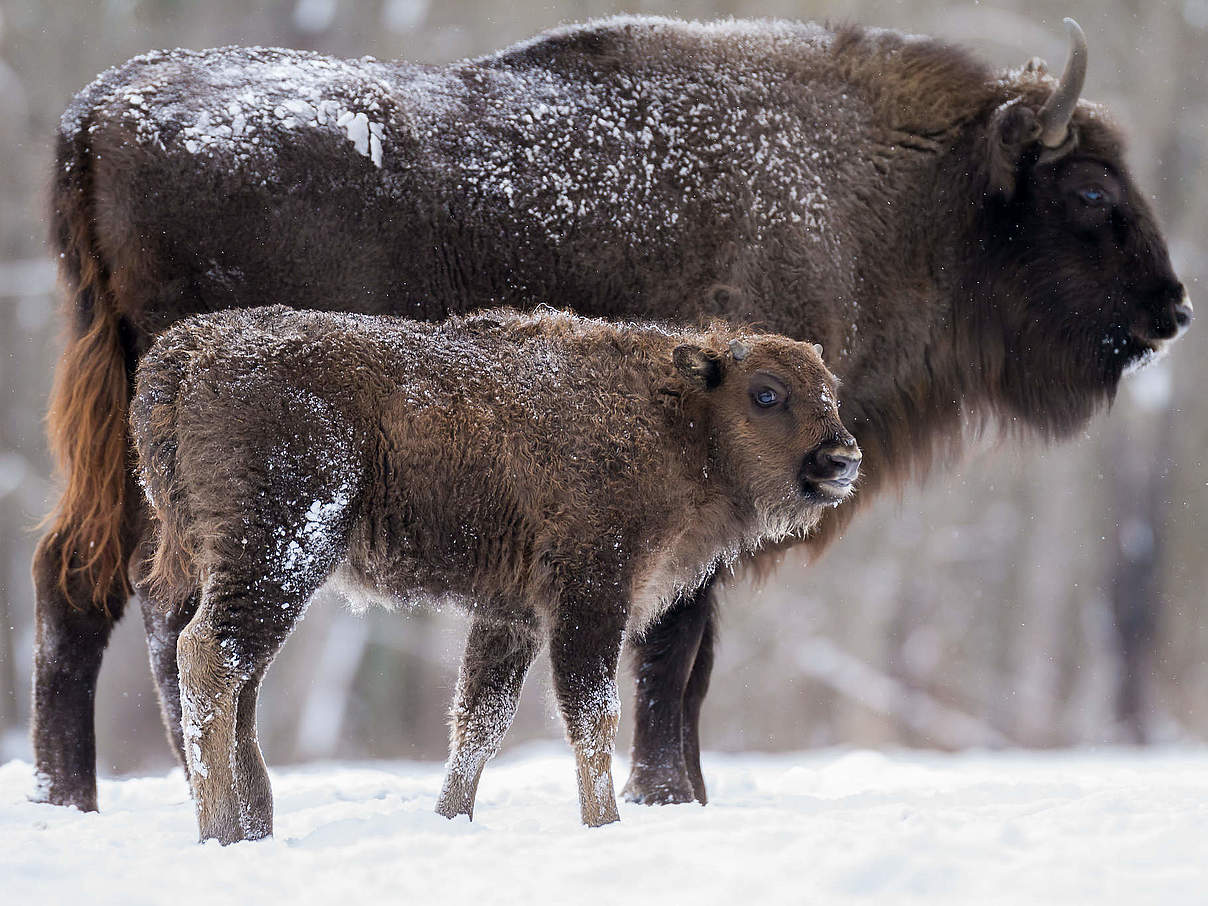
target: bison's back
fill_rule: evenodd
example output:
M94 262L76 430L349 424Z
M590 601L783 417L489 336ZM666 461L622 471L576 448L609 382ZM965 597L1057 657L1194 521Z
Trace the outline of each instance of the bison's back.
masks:
M150 333L186 313L280 301L300 307L400 313L426 319L501 302L522 305L548 300L592 314L692 317L706 312L765 319L783 308L735 292L718 298L711 287L763 281L762 251L805 240L816 250L791 262L794 284L758 288L769 293L844 296L856 276L838 261L849 232L831 227L850 200L833 190L873 165L852 160L850 137L863 131L872 108L829 58L834 35L815 26L751 23L712 26L621 20L559 31L494 56L437 67L330 58L298 51L250 48L163 52L136 59L85 89L64 118L65 168L87 168L100 250L119 286L124 316Z

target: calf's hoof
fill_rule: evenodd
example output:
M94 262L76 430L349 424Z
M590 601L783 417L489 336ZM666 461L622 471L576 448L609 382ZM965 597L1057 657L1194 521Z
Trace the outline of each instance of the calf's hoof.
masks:
M463 800L456 800L442 795L438 800L435 809L436 814L440 815L450 820L463 815L473 821L473 803Z
M667 769L653 768L635 764L628 780L622 791L622 797L629 802L648 805L658 805L677 804L693 802L696 798L693 786L686 772L678 773Z
M214 840L218 841L223 847L234 843L272 838L271 828L263 828L257 827L246 830L238 825L223 824L223 825L202 830L199 836L199 842L204 843Z
M581 810L582 823L589 827L598 827L617 822L620 820L615 798L610 798L604 802L585 805Z
M436 804L435 810L437 814L450 819L463 815L472 820L478 782L481 771L469 778L462 778L451 772L446 778Z

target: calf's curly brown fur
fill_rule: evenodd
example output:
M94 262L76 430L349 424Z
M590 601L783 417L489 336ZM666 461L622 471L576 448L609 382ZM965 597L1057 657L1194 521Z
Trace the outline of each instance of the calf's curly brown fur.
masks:
M850 492L860 454L838 417L836 383L813 346L772 335L744 335L719 323L705 330L587 320L564 313L496 311L437 324L271 307L190 318L170 330L142 360L130 414L141 478L160 525L152 577L164 600L182 602L201 587L200 606L178 642L185 747L202 837L234 841L271 834L273 805L254 729L256 692L269 663L319 586L332 579L354 598L457 601L470 608L474 619L453 711L450 761L438 812L470 815L479 775L510 722L525 674L541 644L549 644L557 698L576 757L582 819L591 826L617 820L610 767L618 710L614 675L625 631L639 632L679 595L695 590L720 564L768 543L802 536Z

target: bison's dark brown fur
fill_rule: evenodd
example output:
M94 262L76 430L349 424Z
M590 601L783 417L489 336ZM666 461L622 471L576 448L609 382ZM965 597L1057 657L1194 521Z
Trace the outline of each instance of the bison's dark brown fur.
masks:
M151 582L177 603L202 588L200 608L179 639L180 679L189 773L204 839L234 840L271 834L273 804L254 732L256 694L265 669L318 586L334 575L351 593L377 599L456 599L471 609L475 622L452 716L452 752L438 811L449 816L471 813L479 774L509 725L524 674L543 640L549 642L555 690L577 760L582 820L592 826L617 819L609 762L618 713L614 675L624 632L639 631L681 594L694 592L719 564L772 542L801 537L850 492L860 453L838 418L834 380L811 345L772 336L741 336L719 324L707 332L593 321L556 313L490 312L437 325L403 320L301 312L275 307L194 318L171 329L143 359L130 415L142 480L162 527Z
M103 75L72 102L60 131L54 202L55 237L73 295L72 338L57 373L49 423L68 486L35 563L39 610L34 742L48 800L95 808L92 694L105 640L126 599L125 569L142 535L143 513L126 477L123 409L135 364L154 332L189 313L279 301L299 307L404 313L425 320L487 305L573 299L581 314L687 319L723 315L822 344L843 381L844 416L866 453L865 500L959 449L963 424L995 417L1060 437L1111 399L1122 371L1158 351L1190 316L1149 205L1126 171L1120 133L1101 107L1079 102L1064 142L1047 149L1040 121L1056 82L1035 68L996 74L964 52L939 42L878 30L761 22L693 24L651 19L620 19L557 30L493 56L437 67L330 59L298 52L240 48L148 54ZM708 595L670 614L638 643L639 714L629 795L648 801L704 800L695 726L713 649ZM177 727L175 639L179 624L145 609L152 658L169 728ZM817 537L832 538L847 517L841 509Z

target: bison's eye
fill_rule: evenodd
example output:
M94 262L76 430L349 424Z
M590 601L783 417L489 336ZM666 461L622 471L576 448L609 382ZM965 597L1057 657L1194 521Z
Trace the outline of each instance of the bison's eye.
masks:
M780 401L780 396L774 389L765 386L755 391L753 397L756 404L763 408L770 408Z
M1090 186L1082 188L1078 191L1078 195L1083 202L1091 206L1102 206L1108 204L1110 199L1106 191L1096 186Z

